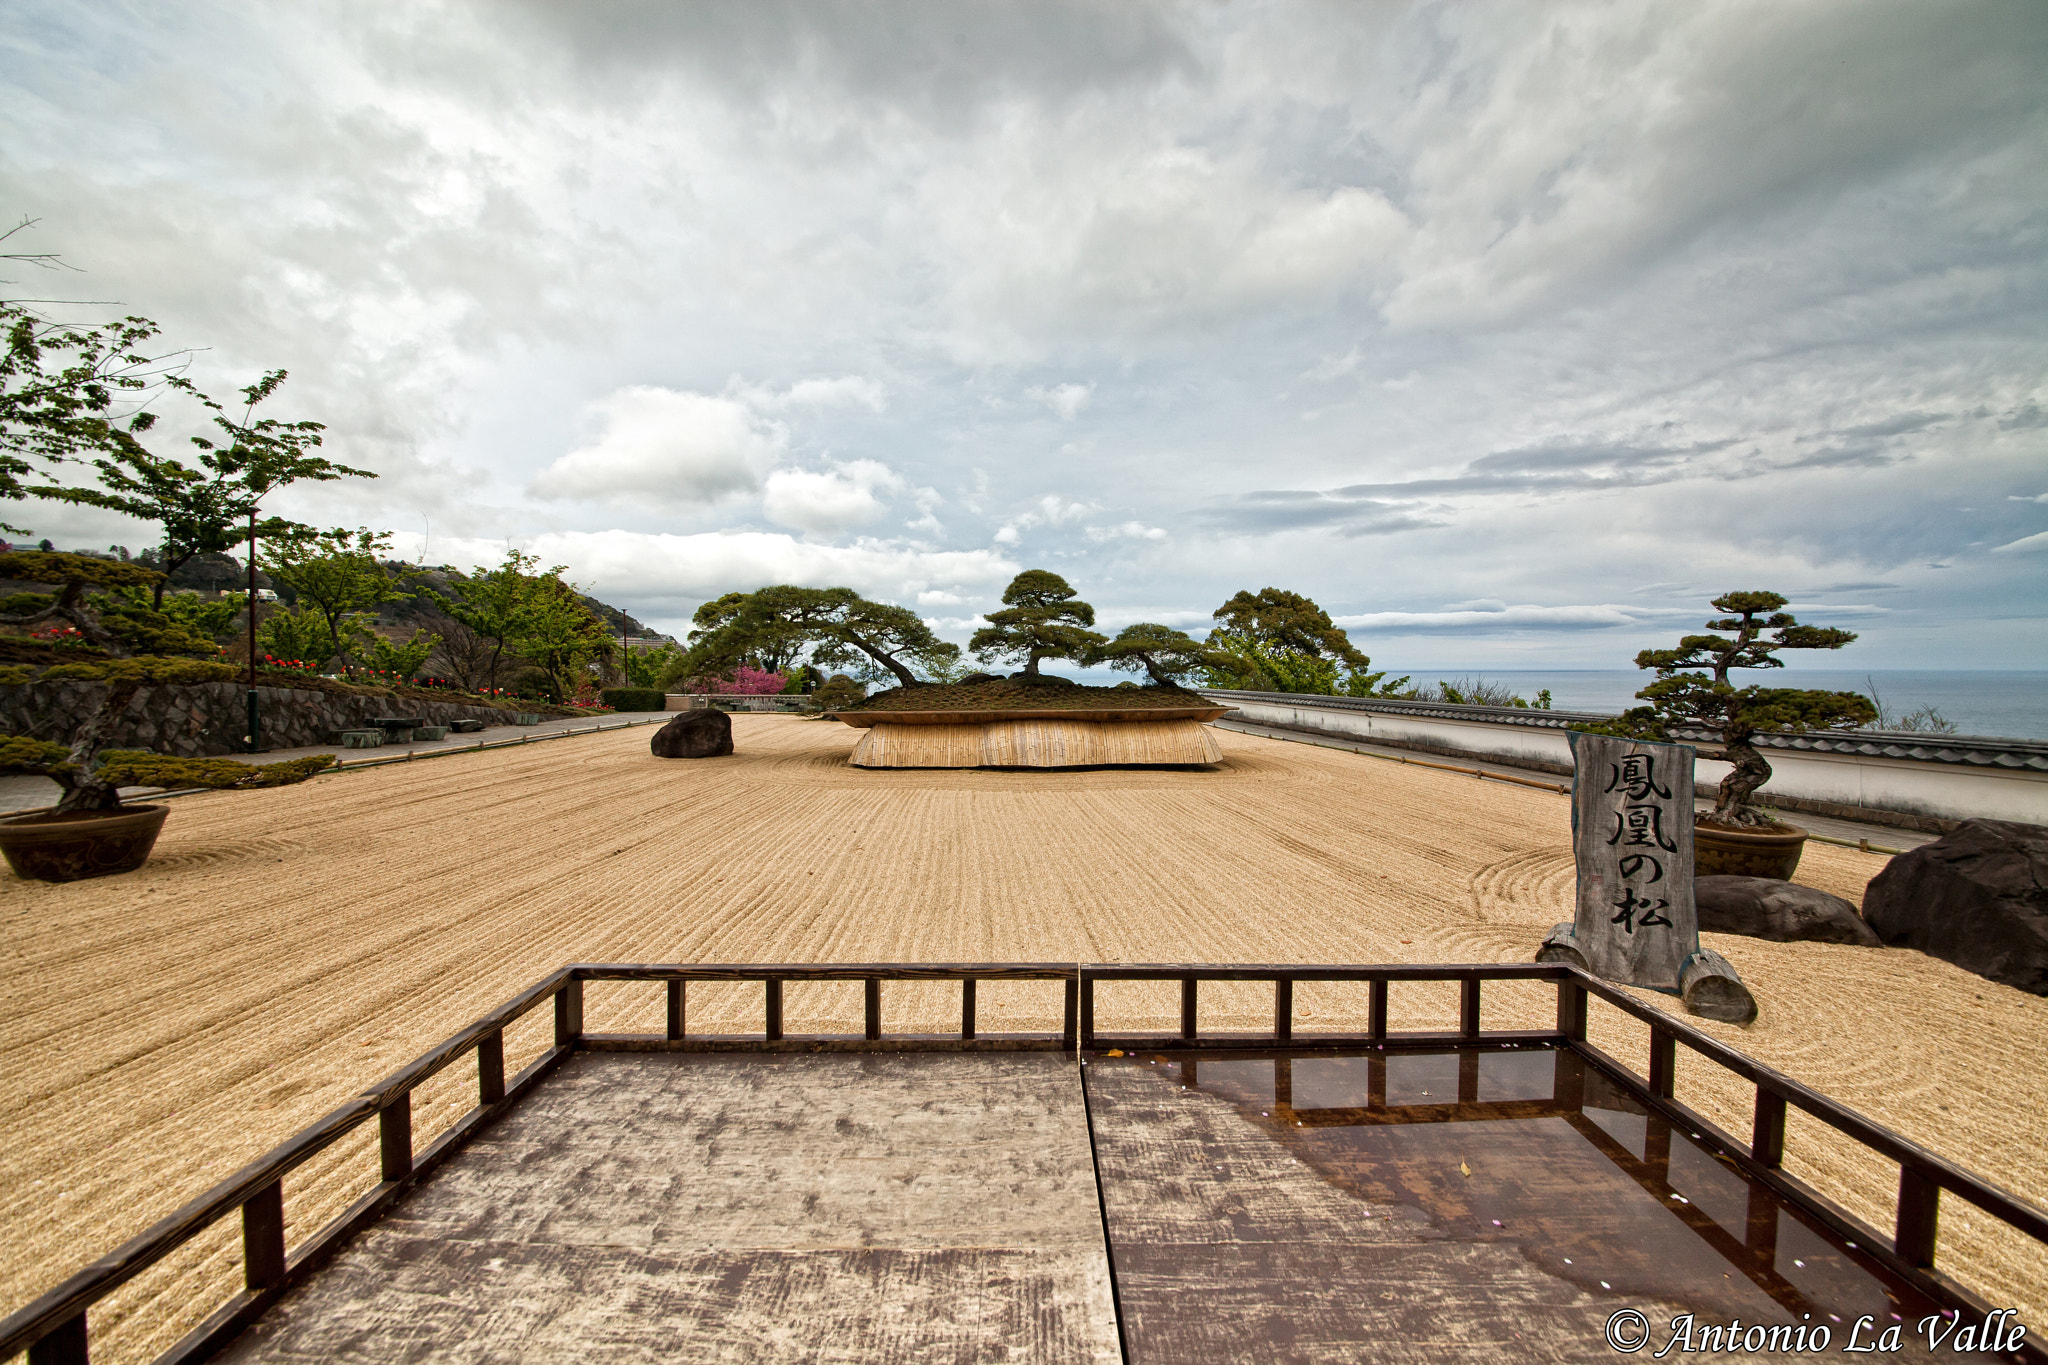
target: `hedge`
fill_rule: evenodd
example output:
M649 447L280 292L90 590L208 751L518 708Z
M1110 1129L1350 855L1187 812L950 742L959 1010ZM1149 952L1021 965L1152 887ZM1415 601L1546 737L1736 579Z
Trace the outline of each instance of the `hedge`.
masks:
M611 688L600 691L600 699L603 705L620 712L650 712L663 711L667 705L664 692L657 688Z

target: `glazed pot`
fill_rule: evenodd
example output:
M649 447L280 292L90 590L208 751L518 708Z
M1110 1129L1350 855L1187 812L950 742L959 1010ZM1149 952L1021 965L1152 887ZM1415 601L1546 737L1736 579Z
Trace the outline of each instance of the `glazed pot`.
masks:
M0 850L17 877L52 882L66 882L136 870L147 860L167 815L169 807L162 805L126 806L110 811L42 812L0 819Z
M1789 880L1798 866L1808 832L1786 824L1770 829L1731 830L1698 822L1695 827L1695 876L1733 875Z

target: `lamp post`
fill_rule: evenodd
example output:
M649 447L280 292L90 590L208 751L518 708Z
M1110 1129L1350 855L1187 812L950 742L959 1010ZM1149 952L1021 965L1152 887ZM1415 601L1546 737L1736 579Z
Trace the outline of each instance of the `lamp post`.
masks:
M246 695L248 753L262 753L256 671L257 665L257 585L255 508L252 503L249 512L248 560L248 683Z

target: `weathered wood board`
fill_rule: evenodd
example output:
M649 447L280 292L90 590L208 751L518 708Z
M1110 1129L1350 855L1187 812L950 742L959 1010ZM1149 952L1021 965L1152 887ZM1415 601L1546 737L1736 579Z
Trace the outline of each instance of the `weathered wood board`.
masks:
M1160 766L1206 765L1221 762L1222 752L1208 728L1196 720L1097 721L1040 717L955 725L915 724L875 724L865 729L849 760L852 765L873 768L1066 767L1109 765Z
M1063 1056L801 1055L736 1057L581 1053L216 1358L228 1361L871 1361L1118 1361L1116 1324L1078 1076Z
M1694 751L1690 746L1651 743L1568 730L1575 766L1572 811L1577 890L1572 943L1593 973L1611 981L1674 992L1680 990L1682 965L1700 949L1694 890Z

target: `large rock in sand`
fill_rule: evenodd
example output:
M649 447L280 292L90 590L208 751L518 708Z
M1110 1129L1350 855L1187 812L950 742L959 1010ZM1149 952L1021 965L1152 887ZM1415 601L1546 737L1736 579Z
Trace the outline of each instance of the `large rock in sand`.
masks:
M1887 945L1915 948L1991 979L2040 996L2048 996L2048 828L2008 821L1970 820L1941 839L1897 856L1871 881L1865 896L1865 918Z
M706 709L682 713L661 727L651 739L650 748L654 756L666 758L700 758L733 754L733 747L730 715L722 710Z
M1776 879L1748 876L1715 875L1696 878L1694 888L1700 930L1743 935L1775 941L1816 941L1876 947L1882 943L1851 903L1816 889Z

